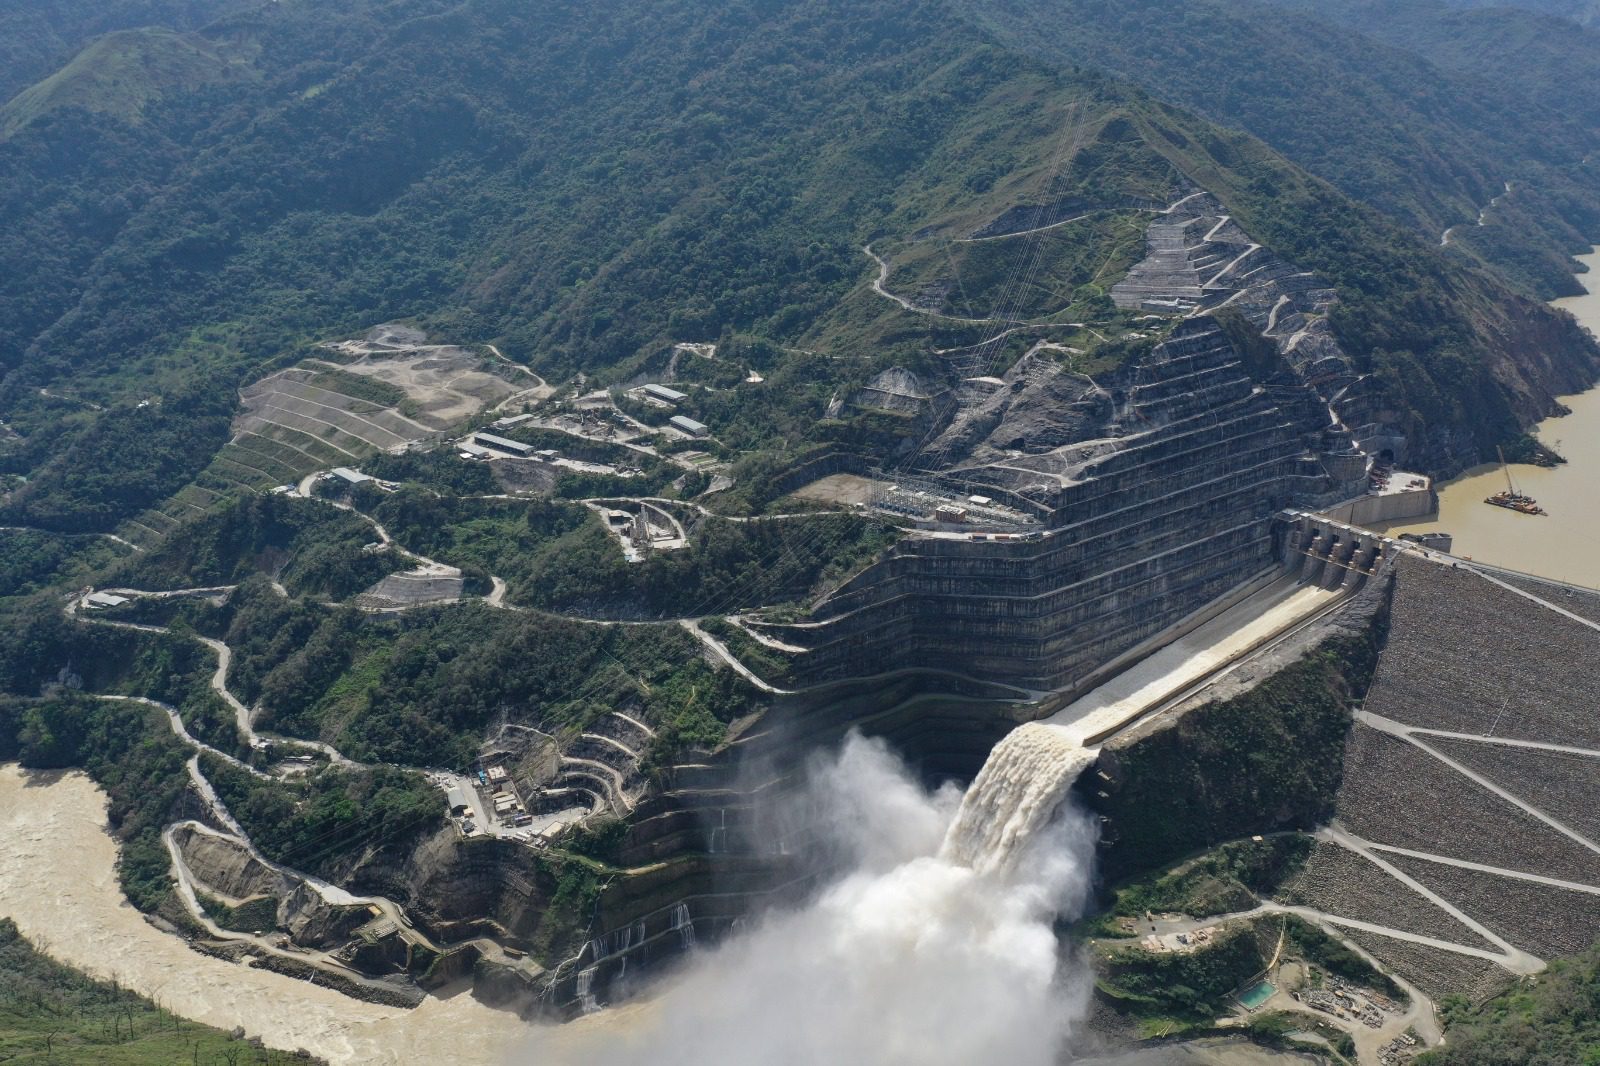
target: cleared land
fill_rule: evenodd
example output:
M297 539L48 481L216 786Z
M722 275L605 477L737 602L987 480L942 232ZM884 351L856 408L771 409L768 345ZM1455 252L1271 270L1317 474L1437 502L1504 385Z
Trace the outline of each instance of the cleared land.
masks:
M242 409L233 424L233 436L195 483L167 501L127 522L118 533L146 548L186 518L205 511L223 494L290 483L315 470L344 465L355 466L374 453L398 451L420 441L436 439L483 410L514 398L537 399L550 391L538 377L505 360L457 346L428 344L415 330L385 326L370 331L365 338L328 346L329 360L312 360L270 375L240 390Z
M1405 856L1387 854L1383 857L1513 944L1546 960L1583 951L1600 939L1600 896Z
M869 505L874 503L887 492L888 485L871 479L848 473L839 473L826 476L792 493L795 498L817 502L845 505Z

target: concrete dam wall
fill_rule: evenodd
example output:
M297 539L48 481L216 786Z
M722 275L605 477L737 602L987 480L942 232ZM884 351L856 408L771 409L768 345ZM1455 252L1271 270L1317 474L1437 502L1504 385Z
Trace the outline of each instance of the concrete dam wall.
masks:
M1279 404L1274 391L1257 386L1243 368L1237 350L1209 318L1188 320L1127 374L1129 384L1112 390L1102 437L1036 454L958 468L959 476L1002 478L1049 506L1043 528L1003 542L959 534L914 535L819 603L806 623L766 626L775 637L806 649L797 665L811 684L879 675L886 665L956 674L1037 694L1069 688L1099 666L1275 564L1272 516L1284 508L1339 491L1317 455L1336 446L1301 405Z

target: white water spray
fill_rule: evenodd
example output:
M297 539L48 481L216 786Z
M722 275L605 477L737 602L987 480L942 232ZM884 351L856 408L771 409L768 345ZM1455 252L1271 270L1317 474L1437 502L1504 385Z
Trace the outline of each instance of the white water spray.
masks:
M991 753L965 797L940 851L943 859L987 874L1003 870L1021 855L1029 842L1046 825L1081 772L1095 761L1096 751L1082 747L1068 730L1057 726L1025 723L1005 737Z
M698 949L656 998L587 1020L601 1023L585 1030L544 1030L512 1061L520 1066L747 1066L812 1066L823 1062L871 1066L964 1066L976 1062L1004 1062L1011 1066L1054 1066L1074 1020L1082 1016L1091 983L1084 970L1066 968L1051 925L1056 916L1079 914L1088 890L1095 836L1090 818L1069 807L1055 818L1074 777L1093 758L1058 727L1024 726L1000 744L963 801L953 787L928 794L882 743L851 736L836 757L814 767L809 787L821 815L819 828L843 853L848 869L801 909L771 913L712 949ZM673 917L681 935L693 933L686 913Z

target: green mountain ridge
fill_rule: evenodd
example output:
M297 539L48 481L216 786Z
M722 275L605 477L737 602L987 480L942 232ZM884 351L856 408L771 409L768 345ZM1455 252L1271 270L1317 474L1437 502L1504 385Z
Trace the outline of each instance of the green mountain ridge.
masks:
M129 122L138 122L146 105L156 98L245 75L246 65L229 57L219 46L199 35L154 28L116 31L94 41L58 72L23 91L0 108L0 136L9 136L25 125L61 108L76 108L108 114Z
M1433 0L1372 4L1314 4L1291 0L1135 0L964 0L973 17L1014 48L1055 61L1097 67L1146 88L1161 99L1253 134L1358 201L1377 207L1437 244L1447 228L1464 224L1458 243L1526 290L1544 296L1574 294L1569 257L1600 229L1600 178L1583 163L1599 147L1593 94L1583 92L1600 68L1600 39L1579 33L1562 42L1543 19L1518 11L1454 14ZM1471 224L1511 180L1528 210L1480 233ZM1513 33L1532 39L1530 56L1505 47ZM1436 27L1429 34L1396 32L1395 25L1407 21Z
M781 454L837 440L809 397L831 385L846 392L892 364L928 366L933 350L981 341L981 330L903 312L866 289L874 268L862 246L877 240L933 291L964 281L919 233L950 239L1054 198L1156 202L1181 186L1213 191L1256 239L1339 288L1335 328L1347 352L1396 391L1394 404L1434 432L1416 461L1438 471L1460 468L1553 407L1553 394L1587 385L1600 361L1568 323L1495 277L1309 176L1266 146L1091 71L1069 71L1047 35L1024 56L999 16L1028 14L1026 0L990 5L980 30L968 4L749 1L713 8L674 2L555 3L533 11L502 0L338 8L288 2L214 22L202 37L253 57L258 78L192 86L149 99L136 132L112 114L65 107L0 145L0 241L34 270L0 282L0 413L22 437L0 452L2 469L34 478L27 499L94 497L72 483L138 484L146 506L200 472L210 453L189 446L156 484L118 460L116 414L50 401L38 388L114 406L182 392L200 369L224 392L302 344L408 316L457 341L489 341L557 381L579 371L619 381L669 344L742 335L822 351L827 363L773 367L777 408L742 447ZM1052 273L1024 309L1072 321L1140 252L1131 216L1120 231L1051 236ZM1495 187L1498 141L1463 140L1436 162L1454 190L1393 211L1419 229L1464 210ZM1077 0L1057 23L1132 50L1137 34L1091 0ZM55 528L99 528L138 509L134 492L111 507L50 506ZM1367 158L1403 159L1439 116L1419 103L1410 141L1369 143ZM1511 103L1479 99L1476 112L1503 138ZM1336 114L1301 131L1330 141L1354 120ZM1415 177L1401 169L1367 191L1372 202ZM153 418L184 418L188 403L159 405ZM13 517L45 520L23 499ZM1564 132L1552 160L1578 149ZM1000 272L973 259L967 273Z

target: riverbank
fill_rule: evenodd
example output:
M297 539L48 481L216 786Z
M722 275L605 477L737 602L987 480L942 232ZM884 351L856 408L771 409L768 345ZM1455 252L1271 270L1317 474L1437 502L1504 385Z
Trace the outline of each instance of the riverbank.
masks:
M1600 527L1600 387L1562 400L1572 413L1540 422L1533 434L1569 461L1553 469L1517 464L1510 468L1518 490L1531 496L1549 513L1545 516L1529 516L1484 504L1484 499L1506 488L1505 474L1497 464L1475 467L1439 487L1440 512L1425 520L1388 523L1374 528L1395 537L1403 533L1444 532L1453 535L1455 555L1591 588L1600 588L1600 540L1594 531ZM1570 311L1584 325L1600 336L1600 249L1578 259L1590 269L1579 279L1589 290L1585 295L1555 300L1552 305Z
M431 997L413 1010L367 1004L314 984L194 952L177 937L158 930L124 900L115 875L116 845L107 832L105 795L82 773L34 773L9 764L0 767L0 914L14 920L24 936L50 958L101 979L113 979L179 1015L227 1031L240 1026L272 1047L290 1051L301 1047L337 1066L449 1062L463 1066L497 1066L534 1031L514 1015L485 1007L463 991L448 998Z

